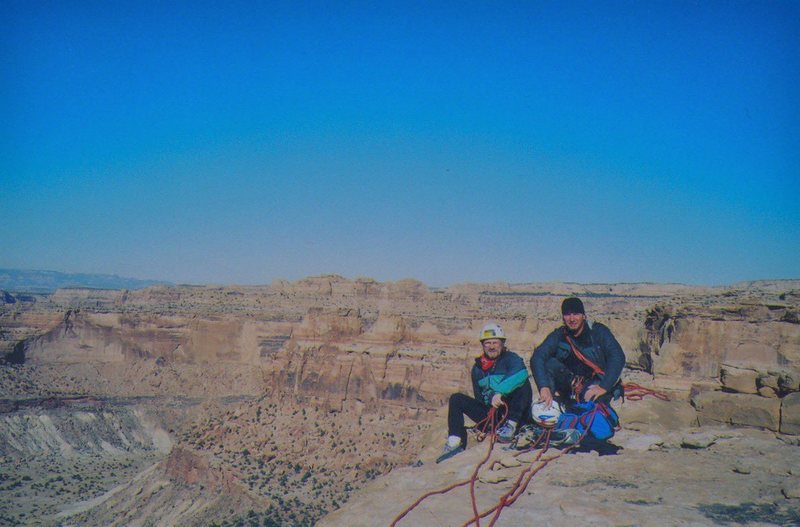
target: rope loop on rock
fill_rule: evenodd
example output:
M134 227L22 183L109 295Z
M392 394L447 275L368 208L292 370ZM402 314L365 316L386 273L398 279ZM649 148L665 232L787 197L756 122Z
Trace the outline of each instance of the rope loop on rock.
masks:
M638 401L647 396L651 396L664 401L669 401L670 399L668 395L653 389L647 388L635 383L623 383L623 400L626 399L633 401Z

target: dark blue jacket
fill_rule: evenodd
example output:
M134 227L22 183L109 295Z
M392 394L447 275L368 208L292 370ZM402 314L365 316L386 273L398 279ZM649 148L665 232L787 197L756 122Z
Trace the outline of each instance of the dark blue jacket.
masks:
M528 371L522 358L514 352L504 349L497 359L494 365L487 371L483 371L480 365L480 357L476 358L475 363L472 368L471 374L475 398L485 404L489 405L493 396L497 393L508 395L528 382Z
M623 350L607 326L600 323L591 323L587 321L584 331L578 339L573 339L584 356L602 369L604 374L599 375L599 383L595 382L610 393L619 380L620 376L625 364L625 356ZM565 337L566 327L561 326L549 334L541 344L534 350L530 363L536 385L540 391L544 386L554 390L554 381L545 365L549 359L553 358L566 365L568 369L577 375L593 376L593 372L575 357Z

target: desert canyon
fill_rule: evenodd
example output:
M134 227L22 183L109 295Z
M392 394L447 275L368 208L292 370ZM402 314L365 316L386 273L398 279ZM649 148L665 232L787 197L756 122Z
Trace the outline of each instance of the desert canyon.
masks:
M668 394L669 402L653 398L615 403L623 426L611 442L621 447L617 455L569 454L540 471L517 502L499 517L496 526L539 525L800 525L800 280L759 281L716 287L664 284L490 283L433 288L414 280L385 283L330 275L262 286L159 286L136 290L61 289L52 294L0 292L0 525L85 526L387 526L420 495L468 476L489 446L472 442L467 452L439 465L433 463L446 437L446 403L451 392L470 392L469 367L479 352L476 336L485 321L498 321L507 329L509 347L527 360L535 346L560 323L559 304L566 294L583 297L590 318L608 324L626 351L627 366L622 378ZM398 524L409 526L461 526L474 517L469 495L463 489L427 500ZM510 466L476 484L480 508L491 506L522 468Z

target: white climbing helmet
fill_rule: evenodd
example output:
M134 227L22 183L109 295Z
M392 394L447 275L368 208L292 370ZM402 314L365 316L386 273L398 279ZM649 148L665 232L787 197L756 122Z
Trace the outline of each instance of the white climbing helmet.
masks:
M485 325L481 331L479 339L481 342L485 340L495 338L505 340L506 338L505 332L501 326L495 323L490 323Z
M539 401L532 405L531 412L532 418L534 422L543 427L551 427L555 426L562 412L560 402L552 401L548 409L545 402Z

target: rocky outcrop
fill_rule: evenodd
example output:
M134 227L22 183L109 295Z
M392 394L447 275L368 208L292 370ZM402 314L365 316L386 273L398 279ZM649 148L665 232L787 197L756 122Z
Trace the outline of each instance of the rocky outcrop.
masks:
M761 397L757 395L739 394L732 394L720 392L703 392L693 398L692 402L698 412L698 420L701 425L717 425L721 424L756 427L777 432L781 427L781 400Z
M46 399L33 404L29 403L0 415L0 454L13 459L22 459L32 456L47 456L56 454L65 458L112 453L118 453L135 450L168 452L171 446L171 440L166 432L141 410L131 406L110 405L101 401L89 399L73 401L64 404L52 399Z
M686 375L698 379L719 377L721 371L726 365L730 368L748 368L758 372L774 371L783 367L793 372L800 372L800 352L796 344L800 334L800 326L774 321L767 322L711 319L703 317L689 318L683 316L664 320L655 340L649 332L647 345L656 340L660 343L656 347L648 346L653 373L664 375Z
M698 418L697 411L686 401L679 397L671 401L665 401L655 398L648 397L643 400L620 405L616 405L620 419L626 429L649 433L654 432L663 433L676 430L682 430L698 426Z
M23 399L12 407L7 407L0 417L0 456L3 466L0 490L0 522L4 525L56 525L75 524L55 519L67 510L87 509L98 503L121 482L132 478L167 455L173 444L169 428L162 428L160 421L170 413L161 408L139 406L136 401L102 400L88 397L65 399L53 397L39 400ZM169 426L174 428L181 421L173 417Z
M769 282L761 284L748 284L746 288L730 288L708 295L693 295L658 304L648 310L644 323L645 332L638 347L642 355L649 355L648 361L652 363L652 373L668 375L676 374L699 378L718 378L722 369L727 369L726 378L735 383L742 381L741 372L733 372L736 368L753 370L760 374L782 370L792 373L800 371L800 325L787 320L787 314L797 312L798 300L791 292L800 285L795 280L783 283ZM753 389L748 382L747 391Z
M720 381L723 387L727 390L740 393L753 394L759 394L758 380L760 376L758 370L751 368L744 368L721 363L720 372Z
M795 372L779 370L775 371L759 372L756 382L759 394L766 397L782 397L793 392L797 392L800 384Z
M110 305L120 305L125 301L130 291L123 289L119 290L111 289L77 288L64 288L58 290L50 296L50 300L56 304L69 307L100 307Z

